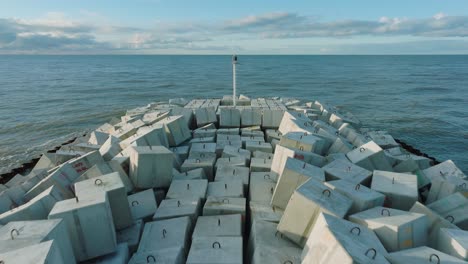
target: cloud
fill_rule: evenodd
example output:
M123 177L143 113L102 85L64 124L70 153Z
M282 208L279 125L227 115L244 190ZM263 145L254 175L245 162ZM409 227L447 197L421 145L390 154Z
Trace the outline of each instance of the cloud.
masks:
M393 40L402 37L416 38L420 41L438 39L459 38L463 39L468 37L468 16L452 16L442 13L423 19L414 19L403 17L389 17L383 16L376 20L357 20L343 19L331 21L322 21L314 17L301 15L297 13L281 12L268 13L218 21L158 21L145 27L138 27L114 23L100 14L82 10L82 20L72 20L63 13L53 12L32 20L14 18L0 19L0 53L97 53L133 53L171 50L198 51L221 51L230 52L234 50L249 49L236 44L254 42L272 43L276 41L293 39L306 41L314 38L327 39L331 43L342 42L364 36L368 37L386 38ZM316 49L322 53L335 52L330 46ZM453 47L447 44L450 40L439 46L436 42L431 42L434 47ZM407 44L399 47L411 50L412 45ZM397 43L393 46L398 47Z

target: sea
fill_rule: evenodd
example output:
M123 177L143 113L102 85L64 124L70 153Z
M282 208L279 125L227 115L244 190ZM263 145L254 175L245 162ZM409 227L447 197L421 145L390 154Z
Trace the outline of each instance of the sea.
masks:
M126 110L158 101L182 97L189 99L220 97L232 93L232 67L230 55L208 56L167 55L76 56L0 55L0 173L4 173L77 135L90 131L111 118L124 114ZM237 68L237 85L238 93L254 97L294 97L308 101L319 100L351 112L359 118L365 126L387 131L397 138L441 161L452 159L463 172L468 173L468 56L455 55L443 56L421 55L413 56L240 56Z

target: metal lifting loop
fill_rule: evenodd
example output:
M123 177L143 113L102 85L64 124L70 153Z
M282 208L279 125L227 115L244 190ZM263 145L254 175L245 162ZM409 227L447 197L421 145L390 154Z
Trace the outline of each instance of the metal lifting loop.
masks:
M212 248L216 248L215 245L218 245L218 249L222 248L221 247L221 244L219 242L215 242L212 244Z
M190 185L188 183L186 187L187 187L187 191L188 190L190 189Z
M302 169L305 169L306 165L306 162L304 162Z
M392 180L392 184L395 184L395 180L393 176Z
M330 197L331 195L331 191L328 189L326 189L322 191L322 195L325 195L323 194L328 193L327 197Z
M373 256L370 258L374 260L376 258L377 252L374 248L370 248L365 252L365 257L366 255L367 257L369 252L373 252Z
M383 216L385 211L387 212L387 216L390 216L391 214L389 210L385 208L384 207L381 211L381 215Z
M166 238L167 231L165 230L167 229L163 229L162 232L163 238Z
M94 183L96 185L98 185L96 186L102 185L103 181L100 179L96 179Z
M224 184L225 189L227 189L227 183Z
M304 147L302 145L301 147L300 145L299 150L304 151Z
M137 201L132 201L131 205L133 206L138 205L139 205L139 202Z
M20 233L19 232L17 229L12 229L10 233L11 239L14 240L14 233L16 233L16 236L19 236Z
M359 190L361 185L359 184L358 183L355 187L356 192L358 190Z
M77 203L79 202L79 198L76 196L75 195L75 199Z
M229 205L229 199L225 198L221 201L224 203L228 203Z
M360 152L364 152L366 149L363 147L361 147L360 150Z
M221 221L218 217L218 226L220 226L221 222Z
M270 179L270 175L269 174L265 174L264 177L264 179Z
M451 222L452 223L455 221L454 217L452 215L448 215L444 218L447 220ZM450 219L452 220L449 220Z
M286 260L286 261L282 263L284 264L292 264L294 263L290 260Z
M440 257L436 254L431 254L429 258L429 262L432 263L433 258L435 257L437 261L437 262L435 263L440 264Z
M200 159L196 159L196 163L200 163Z
M353 233L353 231L356 230L358 231L357 234L359 236L361 232L361 229L360 228L356 226L357 227L352 227L354 228L350 229L350 233L354 234Z
M152 255L148 255L146 261L147 259L147 263L150 263L150 261L148 260L152 259L152 262L155 263L156 263L156 260L154 256Z
M178 199L177 203L177 207L180 207L181 203Z
M463 188L466 189L467 185L466 183L463 183L458 186Z

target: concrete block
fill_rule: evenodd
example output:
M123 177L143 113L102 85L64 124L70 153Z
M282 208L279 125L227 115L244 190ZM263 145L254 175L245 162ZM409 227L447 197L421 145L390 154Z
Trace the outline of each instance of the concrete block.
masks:
M174 157L172 152L163 146L145 146L143 147L134 147L131 152L130 157L130 178L135 186L135 187L142 188L167 187L170 185L172 178L172 165Z
M403 264L410 263L414 264L433 263L450 263L456 264L467 263L462 260L426 246L422 246L420 247L414 248L400 251L389 254L387 258L391 263L398 264Z
M176 180L188 180L203 179L207 179L206 175L203 169L201 168L197 168L199 169L190 170L182 173L174 169L173 170L173 181Z
M50 219L55 219L62 218L70 235L71 242L75 256L78 261L82 261L111 253L116 250L116 235L109 202L106 194L103 191L91 199L87 198L81 200L73 199L64 200L56 203L48 217Z
M324 167L326 159L322 156L318 155L314 153L301 151L300 150L287 148L277 144L272 162L271 171L281 175L288 157L295 158L318 167Z
M204 202L208 186L208 181L205 179L202 180L176 180L172 182L167 194L166 198L169 199L197 198Z
M142 191L128 196L128 202L132 216L134 220L149 218L151 216L155 213L157 209L157 205L154 194L152 189L147 189L149 190Z
M295 191L286 207L284 214L278 226L278 231L294 242L302 247L304 246L315 223L320 212L325 212L338 217L343 218L352 206L352 201L343 195L335 191L331 190L323 184L318 181L312 180L308 180Z
M11 209L15 208L17 205L17 204L13 202L6 192L5 193L4 191L0 193L0 214L1 214L10 210Z
M404 210L409 210L418 199L418 195L417 176L412 174L395 173L391 172L381 171L375 170L373 173L371 188L372 189L386 195L385 206L397 209Z
M227 134L219 134L216 138L217 142L220 141L241 141L241 136L236 134L237 135Z
M190 146L197 143L214 143L216 137L214 136L209 136L205 137L200 137L194 138L189 141L189 144Z
M217 167L216 175L215 177L215 181L225 181L234 180L238 179L241 180L244 186L244 190L245 192L248 188L250 176L250 172L248 167L244 167L227 165L224 165Z
M410 210L409 212L417 213L426 215L428 220L428 237L427 241L428 241L427 245L436 249L437 243L439 240L439 232L441 228L459 229L458 227L451 223L446 219L443 218L435 212L417 201Z
M250 162L251 154L251 152L240 147L229 146L225 146L223 150L222 155L223 158L236 157L243 157L246 161L248 163Z
M79 175L70 163L64 163L60 168L43 179L24 195L24 200L28 201L32 199L39 194L49 188L53 185L55 185L60 193L66 198L70 198L73 197L72 183L79 177Z
M348 198L354 202L351 208L348 213L351 214L357 213L377 206L383 206L385 198L385 195L373 190L359 184L354 184L344 180L336 180L334 181L326 182L325 185L332 189L337 191L341 193Z
M141 118L144 123L149 126L150 125L154 124L163 119L168 117L169 115L169 111L153 111L151 112L145 113Z
M167 199L162 201L158 208L153 216L153 221L163 220L168 219L187 216L190 220L191 226L194 226L197 221L197 219L201 212L201 203L199 199L190 198L188 199Z
M271 144L267 142L259 141L246 141L245 146L246 149L252 152L257 151L259 151L269 153L273 153L273 149Z
M145 264L157 261L161 263L174 264L185 264L185 260L186 260L184 251L183 247L179 246L180 247L174 247L144 252L138 252L133 255L128 264Z
M75 183L89 179L92 179L104 175L116 172L124 185L127 193L133 191L133 184L129 178L127 173L119 163L119 162L115 160L110 160L112 161L97 164L92 167L74 181Z
M204 216L200 216L197 221L192 237L192 241L197 238L208 237L242 237L243 233L243 229L242 218L240 214L234 214L230 215L224 215Z
M262 128L277 129L280 125L282 119L285 112L285 110L279 109L273 109L269 108L271 109L263 109L262 122Z
M413 213L390 208L376 207L371 209L349 216L350 221L363 225L374 231L388 252L392 252L420 246L425 245L427 242L428 218L423 214Z
M243 183L241 179L235 179L231 180L217 181L208 183L207 196L222 197L244 197L244 187Z
M364 226L357 224L329 215L325 213L321 213L316 222L309 237L302 253L302 259L304 263L370 263L374 262L379 263L389 263L385 258L388 254L386 250L381 243L375 233Z
M456 229L440 228L437 244L435 248L440 251L463 260L468 261L468 231L460 230Z
M217 130L217 133L218 137L220 135L239 135L240 133L240 129L238 128L221 128Z
M250 164L250 168L251 172L270 172L273 163L272 159L266 159L256 158L252 158Z
M283 215L284 211L282 209L276 208L273 207L268 204L266 204L255 202L250 201L249 203L250 215L250 223L252 224L257 221L266 221L275 223L279 223L280 220Z
M270 159L272 160L274 156L274 154L273 153L269 153L256 150L256 151L253 152L253 157L255 158L266 159Z
M241 111L241 126L243 127L254 126L258 126L262 125L262 111L256 108L247 108Z
M439 164L426 169L422 171L424 176L426 179L426 184L429 184L434 179L436 179L440 177L445 177L452 176L467 180L467 177L450 159Z
M252 126L254 127L250 127L242 128L241 132L241 136L244 137L260 137L265 138L265 135L261 129L261 127L259 126Z
M272 197L271 204L276 207L283 209L285 209L292 195L297 188L307 181L311 179L315 181L321 182L325 181L325 176L324 172L321 168L314 166L293 158L287 158L284 169L281 175L279 175L278 182L276 186Z
M55 219L53 220L20 221L17 222L13 221L0 228L0 241L30 241L34 240L35 243L45 242L51 240L55 240L55 245L63 258L67 260L68 263L76 263L76 261L69 235L64 222L60 219Z
M0 253L0 259L5 263L26 263L49 264L74 263L73 262L69 262L63 258L57 246L57 242L52 240L44 242L38 244L34 244L8 252Z
M464 230L468 230L468 199L459 193L454 193L435 202L427 205L427 207L434 211L447 220Z
M190 155L192 155L194 153L216 153L216 143L195 143L191 145L190 151Z
M353 150L354 146L353 147L352 143L341 137L337 137L335 141L333 143L329 148L327 153L329 154L338 153L345 153L345 154Z
M426 200L426 204L429 204L443 198L448 196L456 192L460 192L462 194L466 197L468 197L468 188L467 190L468 181L462 179L458 177L453 176L441 177L433 179L430 190L428 196Z
M122 149L124 149L130 145L135 146L160 146L169 147L169 143L165 128L163 124L156 124L149 127L143 127L138 130L136 134L124 140L119 144Z
M367 170L352 163L347 160L340 159L336 159L323 167L322 169L325 171L326 178L328 181L335 180L339 180L341 179L346 180L354 184L361 184L369 187L372 175L372 171Z
M276 181L273 175L271 177L270 174L272 173L252 172L249 188L249 195L250 201L255 202L267 204L269 205L271 201L276 185Z
M203 208L203 216L216 215L242 214L243 218L241 219L245 219L246 211L246 198L221 197L217 197L211 196L207 198L207 199L205 204Z
M309 152L313 152L320 155L323 155L327 153L328 149L331 145L331 142L327 139L311 134L307 134L299 132L288 132L281 137L280 142L281 145L287 147Z
M176 147L170 148L170 152L171 151L177 156L178 160L180 160L182 164L184 160L188 158L190 150L190 146L180 146Z
M273 139L280 140L281 138L281 133L279 131L272 129L267 129L265 132L266 138L266 142L270 142L270 144Z
M240 141L235 141L219 140L221 141L217 141L216 152L218 156L222 156L222 154L225 148L229 148L242 149L242 142Z
M182 247L184 252L188 252L189 240L191 229L189 216L151 222L146 223L143 232L138 249L138 253L165 249L175 247Z
M82 156L69 160L67 163L69 163L79 175L83 174L85 172L90 168L96 164L104 162L104 160L99 152L100 151L94 151L86 154Z
M0 215L0 224L7 224L8 222L15 221L38 220L47 218L47 216L57 202L62 200L66 198L61 194L57 186L52 186L32 199L28 202L12 209Z
M239 110L234 108L220 108L220 112L219 119L220 127L232 127L236 128L240 127L241 116Z
M226 263L233 264L243 264L243 245L241 237L200 237L193 240L187 260L186 264L212 264L210 263L222 264Z
M375 170L392 171L392 167L388 161L383 151L375 142L371 141L351 151L347 155L348 159L353 163L368 170Z
M129 260L129 249L127 243L120 243L122 244L117 244L117 247L115 252L106 255L93 260L93 263L100 264L127 264Z
M180 170L183 172L199 168L203 169L208 180L211 181L214 179L214 166L216 161L216 157L210 157L207 155L203 158L192 158L190 157L186 160L184 162L181 166Z
M266 246L260 246L256 248L256 249L253 255L252 259L250 263L252 264L269 263L301 263L300 254L300 249L293 247L284 247L279 250L278 249Z
M133 224L125 229L119 230L116 233L117 242L118 244L125 243L128 245L129 251L132 255L137 250L140 240L144 225L143 220L140 219L133 222Z
M218 122L216 114L216 108L199 108L195 110L195 113L197 125L199 127L204 126L211 123L216 123Z
M157 124L163 124L166 132L167 137L169 144L169 146L174 147L179 145L185 141L191 138L191 134L184 117L185 116L180 115L176 116L171 116L158 122Z
M226 158L219 158L216 162L215 168L222 166L233 166L244 167L247 165L245 159L241 157L230 157Z
M277 224L271 222L261 221L255 221L252 225L247 248L247 259L251 260L251 262L260 263L275 263L278 259L285 261L289 260L291 261L295 259L300 263L300 258L302 249L298 247L293 243L287 239L280 233L277 230ZM270 257L264 255L265 249L270 249L266 252L270 250L278 252L278 254L271 254L272 261L264 262L270 259ZM262 254L256 252L261 250ZM292 257L292 259L287 259L287 257ZM278 263L284 263L283 261Z
M99 192L105 192L108 197L114 224L117 230L130 226L133 222L132 216L128 205L126 188L121 180L118 172L113 172L115 173L108 174L76 183L75 184L75 194L79 199L92 198Z
M99 149L99 152L105 161L109 161L122 151L122 149L120 145L121 140L113 136L109 136L108 138Z

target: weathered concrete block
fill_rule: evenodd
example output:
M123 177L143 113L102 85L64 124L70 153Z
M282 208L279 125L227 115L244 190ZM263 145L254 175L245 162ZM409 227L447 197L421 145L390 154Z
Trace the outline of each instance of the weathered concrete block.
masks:
M126 188L121 180L118 172L113 172L115 173L108 174L76 183L75 184L75 194L80 199L91 198L95 197L97 192L105 192L108 197L114 223L114 224L117 229L121 229L130 226L133 221L129 206L128 205Z
M218 122L216 114L216 108L199 108L195 110L195 113L197 125L199 127L212 123L216 123Z
M348 198L337 192L330 189L318 181L310 180L300 186L294 193L285 209L284 214L278 226L278 231L290 239L290 240L303 247L309 236L315 222L320 212L325 212L341 218L345 216L351 207L352 203Z
M447 220L461 228L461 229L468 230L468 199L459 193L454 193L435 202L427 205L427 207L434 211Z
M138 249L138 253L165 249L175 247L182 247L184 252L188 251L189 240L189 236L191 231L190 221L189 217L181 217L170 219L151 222L146 223L143 232L140 243Z
M219 197L209 196L203 208L203 216L212 215L222 215L237 214L241 214L245 220L246 210L246 199L244 198L222 197Z
M173 169L173 181L176 180L188 180L203 179L207 179L205 172L202 168L197 168L199 169L195 169L183 172L183 173L178 171L175 169Z
M210 157L207 155L203 158L192 158L190 157L184 161L180 168L181 172L185 172L191 170L199 168L203 169L208 180L211 181L214 179L214 166L216 161L216 157Z
M245 146L246 149L252 152L257 151L259 151L269 153L273 153L273 149L271 144L267 142L259 141L246 141Z
M220 127L232 127L236 128L240 127L240 123L241 119L240 112L237 108L220 108L220 115L219 117Z
M255 126L261 126L262 124L262 111L256 108L246 108L241 111L241 125L242 127Z
M390 208L376 207L350 216L349 217L350 221L363 225L374 231L382 243L389 252L392 252L425 245L427 242L428 218L423 214L413 213Z
M386 196L385 206L397 209L404 210L409 210L418 199L418 193L417 176L412 174L395 173L391 172L382 171L374 170L373 175L371 189L380 192Z
M49 219L53 219L62 218L69 232L75 256L78 261L82 261L114 252L116 248L116 235L109 202L106 194L103 191L91 199L87 198L81 200L71 199L57 202L48 216Z
M151 261L155 262L156 260L162 263L179 264L185 264L186 257L185 256L184 248L180 246L174 247L157 250L148 251L144 252L137 252L133 255L128 264L144 264L151 263Z
M269 205L271 201L274 191L276 184L275 176L269 175L274 173L252 172L249 188L249 195L250 201L255 202L267 204Z
M270 172L273 163L272 159L253 158L252 157L250 164L250 168L251 172Z
M243 183L241 179L235 179L231 180L217 181L208 183L207 196L222 197L244 197L244 188Z
M314 166L293 158L287 158L284 169L281 175L280 175L272 197L271 204L276 207L283 209L285 209L292 195L297 188L305 182L311 179L321 182L325 182L325 176L324 172L321 168Z
M416 264L431 263L451 263L456 264L467 263L462 260L426 246L422 246L416 248L408 249L392 253L389 254L387 258L391 263L400 264L412 263Z
M64 260L57 246L57 242L51 240L37 244L34 244L11 251L2 253L0 253L0 259L5 263L21 263L56 264L65 263L69 260ZM74 262L67 262L70 263Z
M347 153L348 159L353 163L368 170L375 170L392 171L392 167L388 161L383 151L375 142L371 141Z
M118 244L123 243L127 243L129 250L130 253L132 254L137 250L140 240L144 225L143 220L140 219L133 222L131 226L121 230L116 231L117 242Z
M371 262L384 263L389 263L385 258L388 254L375 233L364 226L360 225L329 215L325 213L321 213L316 222L309 237L302 253L302 259L304 263L367 263ZM318 237L325 239L317 239Z
M280 142L281 145L287 147L297 149L304 151L313 152L320 155L323 155L327 153L328 149L331 145L331 142L327 139L311 134L307 134L299 132L289 132L281 137Z
M199 199L195 198L188 199L167 199L162 201L158 208L153 216L153 220L155 221L168 219L186 216L188 216L192 227L197 221L197 219L201 212L201 204Z
M467 261L468 259L468 231L460 230L456 229L442 228L439 231L438 241L435 248L440 251L450 255L461 259Z
M385 198L385 196L379 192L373 190L359 184L354 184L345 180L336 180L334 181L325 182L325 185L332 189L337 191L352 200L353 204L348 213L351 214L357 213L378 206L383 206Z
M250 216L250 223L252 224L256 221L266 221L275 223L279 223L280 220L283 215L284 211L284 210L277 208L275 208L268 204L265 204L251 201L249 202Z
M185 116L180 115L176 116L171 116L158 122L157 124L163 124L166 132L167 137L169 144L169 146L174 147L179 145L185 141L191 138L191 134L184 117Z

